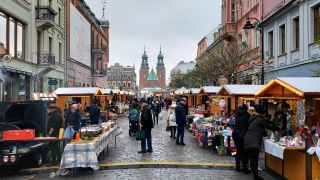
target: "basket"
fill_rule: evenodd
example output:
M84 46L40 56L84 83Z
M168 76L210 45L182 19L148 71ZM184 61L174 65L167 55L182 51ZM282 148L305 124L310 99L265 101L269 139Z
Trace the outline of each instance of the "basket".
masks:
M25 130L14 130L4 131L3 134L3 140L27 140L34 139L35 137L35 130L33 129L29 129Z

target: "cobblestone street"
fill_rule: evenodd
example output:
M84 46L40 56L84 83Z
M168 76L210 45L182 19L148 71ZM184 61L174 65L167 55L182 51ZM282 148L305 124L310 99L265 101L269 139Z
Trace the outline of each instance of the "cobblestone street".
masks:
M228 155L218 156L216 152L203 147L200 147L191 132L185 130L185 140L186 146L179 146L175 144L175 140L170 138L170 132L165 132L166 122L165 118L159 120L159 124L156 124L152 131L153 149L152 153L139 154L140 146L140 142L135 140L135 136L134 132L130 138L129 134L129 124L126 114L121 114L116 123L122 128L123 132L117 137L116 148L114 142L108 146L108 157L106 149L104 160L101 153L99 157L101 170L95 171L91 176L90 171L76 171L76 175L67 178L78 179L80 174L82 179L201 179L251 179L251 175L247 175L234 170L234 157ZM50 173L57 169L47 169L36 175L11 176L4 179L48 179ZM270 180L275 179L264 172L260 172L261 176L266 179ZM264 157L260 157L260 167L264 168ZM161 113L164 118L167 113L164 109ZM57 177L54 179L64 179L67 177ZM30 170L22 170L25 172Z

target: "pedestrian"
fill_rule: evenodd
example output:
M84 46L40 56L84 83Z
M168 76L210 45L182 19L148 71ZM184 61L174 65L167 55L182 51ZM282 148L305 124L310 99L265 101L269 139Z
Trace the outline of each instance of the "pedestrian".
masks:
M47 137L59 137L59 133L61 126L62 128L63 121L62 117L62 113L61 109L56 106L50 106L47 110L49 117L47 125ZM51 163L46 166L57 166L61 159L61 153L58 144L60 142L56 141L50 141L49 144L49 150L51 151L52 161Z
M90 116L91 124L99 124L100 111L99 107L98 107L96 102L92 102L92 105L90 109L90 114L89 112Z
M159 114L160 112L160 105L158 99L159 98L154 98L154 100L151 105L151 107L153 115L153 123L155 126L156 121L158 125Z
M259 176L258 175L258 166L259 154L262 142L262 138L266 129L278 131L280 130L280 128L276 126L269 125L269 124L265 118L266 111L262 108L255 109L254 107L250 107L248 111L252 112L250 117L249 120L249 127L244 139L244 145L246 149L249 153L250 159L250 165L254 180L263 180L263 178ZM236 121L237 123L237 118Z
M138 102L137 104L137 99L132 99L132 102L130 106L130 110L132 109L136 109L139 113L140 112L140 108Z
M78 116L83 116L84 114L84 112L81 108L81 103L77 103L77 108L76 112L80 115Z
M176 144L178 145L185 146L186 144L184 142L184 128L186 125L186 114L185 110L186 98L185 99L184 97L180 99L180 102L175 109L176 121L178 131L176 140Z
M177 125L175 121L171 121L170 119L170 115L174 112L175 112L176 104L172 104L169 108L167 115L167 124L170 128L171 133L170 138L174 138L175 140L176 136L176 133Z
M151 110L148 106L148 102L144 99L141 99L140 104L141 109L142 107L140 127L145 133L145 135L146 139L142 140L141 141L141 150L137 152L140 153L153 152L152 143L151 128L152 130L153 126ZM148 149L146 149L146 140L147 142Z
M249 159L249 155L248 151L245 150L244 142L244 138L249 126L248 121L250 117L250 115L247 111L248 109L246 105L245 104L241 104L237 107L236 112L236 122L234 125L234 131L233 129L232 137L234 141L237 148L237 151L235 159L236 161L236 170L239 171L243 170L242 171L247 174L252 172L248 170L247 166ZM240 162L242 162L242 170L240 167Z
M71 109L67 116L65 124L65 127L67 127L71 126L75 131L79 131L79 125L80 111L78 111L77 106L77 104L73 104L72 106L71 104Z

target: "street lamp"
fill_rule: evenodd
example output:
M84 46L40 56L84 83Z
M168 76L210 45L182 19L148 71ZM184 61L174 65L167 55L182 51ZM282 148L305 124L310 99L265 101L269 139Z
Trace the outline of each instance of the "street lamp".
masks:
M262 56L261 54L262 62L262 67L261 71L262 69L261 80L261 84L264 84L264 51L263 30L262 23L256 18L251 18L247 17L247 21L243 28L244 29L252 29L254 28L253 24L248 20L251 19L255 19L258 23L258 28L257 30L259 31L262 38L261 39L261 50Z

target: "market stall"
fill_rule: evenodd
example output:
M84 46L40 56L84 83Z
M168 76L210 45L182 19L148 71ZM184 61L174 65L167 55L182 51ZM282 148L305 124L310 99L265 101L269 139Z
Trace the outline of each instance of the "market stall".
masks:
M316 155L310 155L305 151L314 145L316 150L319 149L318 138L315 133L319 132L319 126L316 126L319 122L315 106L319 104L320 96L320 78L314 77L289 77L287 78L276 78L272 80L258 91L255 95L259 97L266 97L269 99L264 102L268 109L268 114L267 118L275 125L279 126L282 130L279 132L271 132L270 139L266 139L264 143L265 155L266 171L274 174L286 179L316 179L320 177L320 162Z
M213 115L215 113L221 112L220 107L216 105L212 98L210 100L210 97L214 97L220 88L220 86L206 86L202 87L199 93L201 96L201 98L199 102L196 102L199 107L200 105L203 110L207 110L210 109L209 115ZM212 101L211 102L211 103L208 102Z
M58 88L58 89L54 91L58 99L56 101L57 106L62 110L64 109L69 109L72 104L75 103L80 103L81 105L81 109L83 112L87 112L89 108L90 106L91 108L91 103L95 96L99 95L103 95L102 89L98 87L78 87L74 88ZM62 116L64 116L64 112L62 111Z

